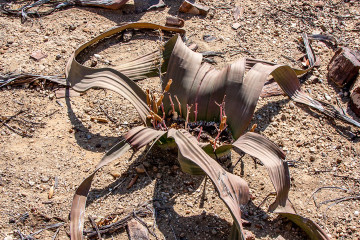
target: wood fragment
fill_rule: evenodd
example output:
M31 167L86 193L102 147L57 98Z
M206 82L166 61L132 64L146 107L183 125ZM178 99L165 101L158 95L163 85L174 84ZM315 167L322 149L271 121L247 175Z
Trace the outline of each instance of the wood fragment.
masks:
M285 95L284 91L282 90L278 84L274 81L270 81L264 84L261 94L260 95L260 97L266 98L267 97L282 95Z
M140 175L135 175L135 177L133 177L129 184L128 183L127 189L130 189L136 182L139 176Z
M340 87L342 87L348 84L352 84L354 80L355 80L359 73L360 65L360 53L353 51L345 47L343 47L338 49L328 65L328 79L332 81Z
M127 223L134 217L134 211L123 218L115 222L113 222L107 225L97 227L99 228L99 230L100 234L111 233L123 228L126 227ZM149 215L149 211L144 209L140 209L140 210L135 211L135 215L139 217L145 217ZM92 230L84 230L84 232L89 239L93 237L97 236L97 232ZM152 212L151 212L152 214L154 213Z
M253 123L252 129L251 127L250 132L254 132L257 126L256 122L254 125Z
M147 227L146 227L138 221L134 219L130 220L127 227L128 231L129 239L132 240L148 240L149 238L149 233Z
M98 238L99 239L101 240L102 239L101 234L99 231L99 229L96 223L95 222L94 218L92 216L88 216L89 219L91 223L97 234Z
M180 7L179 10L181 12L193 14L200 15L207 15L208 11L209 11L209 7L194 3L189 2L191 1L185 0Z
M108 123L109 121L107 119L103 118L95 117L91 117L90 120L92 121L96 121L102 123Z
M27 137L32 138L33 136L28 134L24 131L20 129L21 130L18 130L12 127L5 122L2 124L12 131L17 134L23 137Z
M166 25L169 26L173 26L180 27L180 28L184 26L184 20L180 18L171 16L167 16L166 19Z
M57 235L59 232L61 227L58 227L54 235L53 234L52 240L55 240L57 236Z
M359 117L360 117L360 87L356 87L352 92L350 98L350 107L353 112Z
M48 194L48 199L51 199L53 197L54 193L54 186L51 186Z

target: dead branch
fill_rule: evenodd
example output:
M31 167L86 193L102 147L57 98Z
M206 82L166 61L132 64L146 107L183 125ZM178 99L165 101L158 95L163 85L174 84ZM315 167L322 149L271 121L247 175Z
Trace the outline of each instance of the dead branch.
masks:
M91 238L99 234L112 233L122 228L125 228L127 224L130 220L134 218L134 211L123 218L113 223L103 226L98 227L98 231L90 230L84 230L84 234L89 238ZM145 217L149 215L149 213L148 211L144 209L140 209L135 211L136 216L141 217Z
M32 138L33 136L28 134L24 131L20 130L18 130L12 127L6 123L5 122L2 124L12 131L17 134L23 137L27 137Z
M93 216L88 216L88 217L90 221L90 222L95 230L97 234L98 238L99 239L101 240L102 239L101 235L99 231L99 229L96 223L95 224L95 220L91 217Z

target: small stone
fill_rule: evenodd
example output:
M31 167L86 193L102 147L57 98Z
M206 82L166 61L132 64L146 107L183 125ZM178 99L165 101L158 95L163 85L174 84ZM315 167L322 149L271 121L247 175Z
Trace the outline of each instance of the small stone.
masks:
M123 41L126 42L130 41L133 36L133 31L131 30L126 30L123 34Z
M339 157L336 161L337 164L340 164L342 161L341 157L340 159Z
M29 182L28 180L28 184L31 186L34 186L35 182L30 180Z
M357 216L355 217L359 216L359 211L354 211L354 216Z
M56 55L55 59L58 60L60 60L62 56L59 54L57 55Z
M111 170L110 175L115 179L121 176L121 173L116 171L112 171Z
M13 240L13 237L9 236L7 236L3 239L6 240Z
M216 235L217 233L216 229L212 229L211 232L211 234Z
M49 181L51 179L49 177L45 176L44 175L41 179L41 182L45 183Z
M158 168L155 166L153 166L153 171L156 172L158 171Z
M140 174L145 173L145 169L144 165L140 164L142 165L140 165L136 167L135 166L135 171Z
M47 54L45 54L40 51L36 51L34 52L29 56L32 58L36 60L37 61L38 61L42 59L47 57Z
M325 5L326 4L322 1L318 1L314 2L314 7L316 7L323 8Z
M233 23L232 26L233 29L236 30L241 26L240 23Z
M310 153L315 153L315 151L316 151L314 147L310 147L309 150Z
M94 54L94 57L98 59L102 59L102 56L98 54Z
M180 235L181 238L184 238L185 237L185 233L183 232L181 232Z
M284 114L281 115L281 120L284 121L286 121L286 115Z
M148 161L144 161L143 163L144 167L148 168L152 166L151 165Z
M88 140L92 138L90 133L86 134L86 137Z
M50 95L49 93L49 98L50 100L54 99L55 95L56 94L51 93Z
M292 110L293 109L295 108L295 104L292 102L290 102L289 106Z
M244 234L245 240L255 240L255 235L250 231L244 230Z
M310 161L313 162L315 161L315 156L311 155L310 157Z
M313 83L317 83L319 80L320 79L316 76L312 75L309 79L310 82Z
M326 93L324 93L324 96L326 100L330 101L331 99L331 97Z
M286 239L282 236L280 235L274 240L284 240Z
M91 33L91 29L87 28L83 28L83 32L87 33Z
M157 173L156 176L156 178L160 179L162 176L162 174L161 173Z
M211 35L204 35L203 38L204 41L207 42L212 42L216 40L216 37Z
M50 39L49 38L48 36L44 36L43 41L46 42Z
M96 61L95 59L91 61L90 67L95 67L97 64L97 59Z
M69 31L74 31L76 28L77 27L73 24L69 26Z

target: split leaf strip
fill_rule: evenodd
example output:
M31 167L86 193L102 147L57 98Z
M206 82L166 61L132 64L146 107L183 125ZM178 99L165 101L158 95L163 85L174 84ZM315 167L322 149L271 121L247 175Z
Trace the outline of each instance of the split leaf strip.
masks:
M274 79L283 90L292 100L309 106L316 109L330 117L339 119L354 125L360 128L360 123L353 120L330 105L324 105L313 99L307 94L301 90L300 83L297 77L298 74L302 74L308 70L295 70L288 66L284 65L276 65L262 60L248 59L241 59L225 67L221 70L214 69L205 63L201 64L202 54L193 52L178 38L168 64L168 69L165 76L164 85L169 79L173 80L172 88L169 91L171 95L176 95L183 106L194 104L198 104L199 106L197 115L199 119L210 121L215 119L219 120L219 109L215 102L221 102L225 94L226 96L226 108L229 126L235 139L242 135L247 128L251 120L262 89L267 78L272 75ZM169 108L170 104L168 99L164 99L164 106ZM251 67L249 71L245 75L245 70ZM189 118L194 119L193 114ZM184 106L182 111L186 110Z
M74 196L71 209L70 218L70 235L72 240L79 240L83 239L83 232L85 213L85 207L88 194L94 177L96 172L101 168L106 165L110 163L121 156L128 151L132 147L124 140L117 144L108 152L105 155L96 167L95 171L83 181L77 189Z
M132 81L138 77L143 76L145 72L157 71L156 67L150 68L151 64L154 65L154 62L158 61L159 55L157 54L143 57L126 64L126 68L133 70L130 72L123 71L122 73L111 68L102 68L98 69L86 67L76 61L76 56L87 47L99 41L100 40L125 30L126 29L161 29L164 31L171 31L183 33L185 31L180 29L160 26L155 24L145 23L131 23L117 27L106 32L79 47L70 58L66 67L66 74L67 80L72 88L77 91L83 92L96 87L109 89L118 93L128 100L134 105L144 123L146 123L146 118L149 112L149 108L146 103L146 95L136 83ZM164 57L166 57L171 49L171 40L168 44L169 51L164 51ZM126 73L135 78L131 80ZM129 66L133 66L134 70Z
M83 230L85 213L85 209L86 201L91 185L93 179L97 171L101 168L119 158L132 148L141 148L155 139L157 140L160 137L165 134L165 132L143 127L136 127L127 133L126 139L121 141L108 151L97 165L94 172L83 181L78 188L75 193L72 204L70 216L70 234L72 240L81 240L83 235Z
M290 188L290 177L287 163L283 161L285 158L285 154L273 143L264 137L256 133L248 132L242 136L232 144L236 148L260 160L268 170L269 175L277 194L274 202L269 207L269 212L274 212L286 217L304 230L311 239L329 239L326 233L321 228L321 227L311 220L300 216L301 215L296 214L295 210L289 200L288 195Z

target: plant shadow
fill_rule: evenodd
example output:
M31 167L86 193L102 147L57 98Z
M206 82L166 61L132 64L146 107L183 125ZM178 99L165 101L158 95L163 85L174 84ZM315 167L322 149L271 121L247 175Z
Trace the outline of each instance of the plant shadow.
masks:
M103 136L99 134L93 134L83 123L76 115L71 107L70 88L66 88L65 93L65 102L67 106L67 111L69 119L73 127L74 132L74 136L78 145L84 149L89 151L98 152L104 152L109 150L111 144L111 146L118 142L122 138L118 137Z
M146 199L152 201L155 212L155 224L165 239L180 239L184 240L189 239L228 239L231 229L232 223L213 213L214 209L221 208L216 211L219 212L226 208L217 195L207 192L208 186L212 184L208 178L203 176L192 176L181 171L178 165L176 151L165 152L157 147L153 147L145 157L146 151L135 158L126 171L115 181L104 188L96 189L92 189L89 194L87 205L94 203L95 201L106 198L110 195L119 195L121 200L122 196L138 191L155 181L154 192L151 199ZM243 217L247 223L244 227L258 238L270 237L274 239L281 234L285 239L293 239L300 236L300 239L307 239L306 235L295 225L290 222L286 219L278 217L273 220L269 220L268 214L260 208L256 207L251 201L242 207ZM131 180L136 175L134 167L145 164L146 173L140 174L136 182L131 188L126 189ZM274 225L279 229L274 232ZM110 194L109 189L115 189Z

